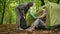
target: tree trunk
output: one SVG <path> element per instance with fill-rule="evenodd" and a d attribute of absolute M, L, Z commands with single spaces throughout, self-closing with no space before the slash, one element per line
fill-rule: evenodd
<path fill-rule="evenodd" d="M 44 0 L 41 0 L 41 6 L 45 5 L 45 4 Z"/>
<path fill-rule="evenodd" d="M 11 14 L 10 17 L 9 23 L 11 24 L 12 23 L 11 20 Z"/>
<path fill-rule="evenodd" d="M 57 2 L 57 4 L 59 4 L 59 0 Z"/>
<path fill-rule="evenodd" d="M 3 24 L 4 15 L 6 6 L 6 0 L 4 2 L 3 9 L 3 11 L 1 21 L 0 25 L 1 24 Z"/>

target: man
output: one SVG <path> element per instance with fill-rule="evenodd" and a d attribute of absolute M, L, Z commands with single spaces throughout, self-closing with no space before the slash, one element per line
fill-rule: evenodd
<path fill-rule="evenodd" d="M 23 30 L 23 28 L 25 29 L 26 27 L 25 26 L 26 26 L 26 20 L 24 19 L 25 14 L 28 12 L 29 9 L 33 5 L 33 2 L 24 3 L 18 5 L 15 10 L 16 10 L 17 22 L 18 23 L 18 30 Z M 24 25 L 23 24 L 24 24 Z M 23 25 L 23 26 L 22 25 Z M 22 27 L 21 27 L 22 26 Z"/>
<path fill-rule="evenodd" d="M 36 26 L 40 25 L 41 26 L 45 26 L 46 16 L 46 11 L 44 6 L 43 8 L 40 13 L 41 13 L 41 16 L 38 16 L 34 22 L 32 23 L 31 27 L 30 27 L 27 29 L 25 30 L 32 32 L 35 28 Z"/>

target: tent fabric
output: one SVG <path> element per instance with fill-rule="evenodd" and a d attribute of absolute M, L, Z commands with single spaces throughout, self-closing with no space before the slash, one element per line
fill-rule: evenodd
<path fill-rule="evenodd" d="M 46 13 L 47 15 L 46 20 L 46 24 L 47 28 L 49 26 L 59 25 L 60 23 L 60 5 L 59 5 L 55 3 L 51 3 L 49 2 L 46 6 Z"/>

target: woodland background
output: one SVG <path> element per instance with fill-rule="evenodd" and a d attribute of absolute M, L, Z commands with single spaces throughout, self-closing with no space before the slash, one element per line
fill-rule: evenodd
<path fill-rule="evenodd" d="M 32 12 L 33 10 L 33 12 L 36 11 L 39 11 L 37 9 L 40 7 L 42 7 L 42 2 L 46 3 L 45 4 L 49 1 L 60 5 L 60 0 L 0 0 L 0 24 L 16 24 L 16 16 L 15 9 L 16 5 L 19 5 L 17 4 L 28 2 L 33 1 L 34 3 L 34 4 L 30 10 L 28 10 Z M 26 19 L 28 17 L 27 15 Z M 29 17 L 28 21 L 30 19 Z"/>

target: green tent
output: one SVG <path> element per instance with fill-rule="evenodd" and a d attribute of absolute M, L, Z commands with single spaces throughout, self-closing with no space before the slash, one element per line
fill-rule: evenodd
<path fill-rule="evenodd" d="M 46 6 L 46 15 L 47 13 L 46 22 L 46 26 L 49 27 L 47 26 L 52 26 L 60 24 L 60 5 L 54 3 L 50 3 L 50 1 Z"/>
<path fill-rule="evenodd" d="M 44 7 L 46 7 L 46 27 L 52 26 L 60 24 L 60 5 L 56 4 L 57 3 L 52 3 L 48 2 L 47 4 L 40 8 L 40 10 Z M 39 14 L 39 11 L 34 14 L 29 13 L 27 18 L 27 22 L 29 26 L 35 19 L 34 19 L 36 15 L 36 18 Z M 29 16 L 29 14 L 30 14 L 30 15 Z M 34 15 L 35 15 L 35 16 L 34 17 Z"/>

